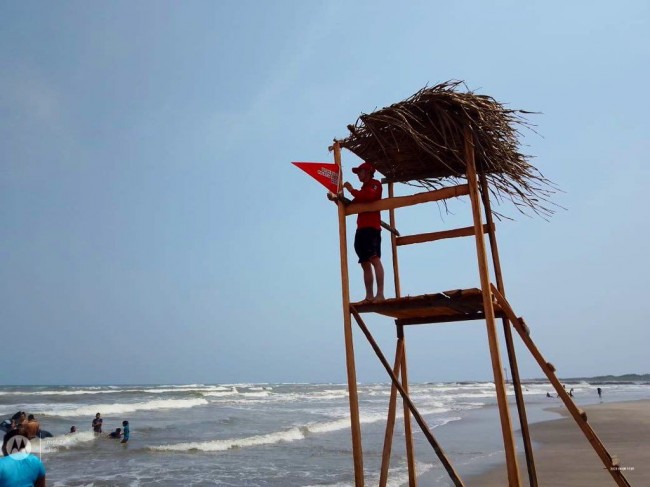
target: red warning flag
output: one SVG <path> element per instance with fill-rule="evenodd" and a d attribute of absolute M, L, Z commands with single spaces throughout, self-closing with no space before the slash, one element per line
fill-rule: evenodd
<path fill-rule="evenodd" d="M 338 193 L 339 173 L 340 169 L 338 165 L 334 163 L 306 162 L 291 162 L 296 166 L 304 171 L 328 189 L 332 193 Z"/>

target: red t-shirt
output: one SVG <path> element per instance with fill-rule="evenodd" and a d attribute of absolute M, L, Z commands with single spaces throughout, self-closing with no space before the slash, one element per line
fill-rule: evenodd
<path fill-rule="evenodd" d="M 363 184 L 360 190 L 353 189 L 349 192 L 354 196 L 353 202 L 370 202 L 380 200 L 382 196 L 382 186 L 380 182 L 374 179 L 371 179 Z M 380 211 L 373 211 L 371 212 L 358 213 L 357 224 L 357 228 L 364 228 L 369 227 L 381 230 L 380 220 Z"/>

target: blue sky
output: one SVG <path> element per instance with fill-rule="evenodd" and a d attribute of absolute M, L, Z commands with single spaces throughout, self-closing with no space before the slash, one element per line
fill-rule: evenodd
<path fill-rule="evenodd" d="M 287 382 L 345 382 L 337 215 L 323 188 L 292 166 L 291 161 L 332 161 L 326 147 L 362 114 L 404 99 L 426 85 L 456 78 L 512 107 L 542 112 L 530 117 L 540 135 L 524 133 L 524 151 L 535 156 L 534 164 L 563 190 L 554 200 L 563 207 L 550 221 L 522 216 L 506 203 L 499 209 L 516 219 L 497 225 L 507 292 L 515 311 L 526 318 L 537 345 L 562 377 L 648 371 L 648 182 L 650 8 L 646 2 L 436 2 L 250 1 L 0 2 L 0 318 L 6 347 L 0 357 L 0 384 Z M 491 374 L 484 323 L 477 322 L 408 328 L 409 375 L 415 381 L 488 380 Z M 406 247 L 400 254 L 403 293 L 416 294 L 479 286 L 472 240 Z M 398 212 L 398 228 L 405 234 L 470 225 L 468 202 L 457 202 L 448 216 L 435 205 Z M 386 381 L 385 374 L 361 334 L 355 331 L 359 382 Z M 395 330 L 391 320 L 369 317 L 368 323 L 389 356 L 393 354 Z M 543 375 L 517 340 L 522 376 Z M 363 296 L 361 271 L 351 258 L 350 269 L 352 298 Z M 345 177 L 356 183 L 349 169 L 359 160 L 344 152 Z"/>

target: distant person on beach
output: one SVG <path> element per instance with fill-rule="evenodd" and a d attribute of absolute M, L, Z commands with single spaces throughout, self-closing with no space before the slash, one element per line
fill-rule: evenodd
<path fill-rule="evenodd" d="M 77 432 L 77 430 L 76 426 L 72 425 L 68 434 L 73 434 Z"/>
<path fill-rule="evenodd" d="M 123 437 L 121 443 L 127 443 L 129 439 L 130 435 L 129 422 L 125 420 L 122 422 L 123 428 Z"/>
<path fill-rule="evenodd" d="M 103 420 L 100 416 L 100 413 L 98 412 L 95 417 L 95 418 L 92 422 L 92 427 L 94 432 L 97 433 L 102 433 L 102 426 Z"/>
<path fill-rule="evenodd" d="M 27 452 L 24 438 L 21 437 L 18 430 L 14 430 L 4 435 L 2 446 L 3 458 L 0 458 L 0 487 L 32 486 L 37 487 L 46 487 L 46 482 L 45 477 L 46 473 L 44 465 L 38 457 Z"/>
<path fill-rule="evenodd" d="M 380 301 L 384 300 L 384 270 L 381 261 L 381 223 L 379 210 L 359 213 L 357 219 L 357 228 L 355 236 L 354 247 L 363 271 L 365 289 L 366 293 L 364 302 Z M 352 202 L 366 203 L 380 200 L 382 196 L 382 187 L 380 182 L 374 178 L 375 169 L 370 163 L 365 162 L 351 170 L 358 176 L 362 185 L 360 190 L 356 190 L 348 181 L 342 186 L 349 191 L 354 198 Z M 376 276 L 377 294 L 373 295 L 373 285 Z M 373 278 L 373 268 L 375 276 Z"/>
<path fill-rule="evenodd" d="M 599 386 L 597 389 L 597 394 L 598 392 L 599 399 L 602 399 L 602 390 Z"/>
<path fill-rule="evenodd" d="M 572 397 L 573 397 L 573 390 L 575 389 L 571 388 L 569 392 L 569 396 Z"/>
<path fill-rule="evenodd" d="M 19 429 L 22 435 L 26 437 L 31 440 L 37 437 L 39 433 L 40 429 L 40 424 L 35 418 L 33 414 L 30 414 L 27 419 L 27 421 L 23 423 Z"/>
<path fill-rule="evenodd" d="M 548 398 L 552 398 L 551 394 L 548 392 L 546 394 L 547 399 Z"/>
<path fill-rule="evenodd" d="M 116 428 L 116 430 L 112 432 L 108 435 L 111 438 L 117 439 L 121 438 L 122 434 L 121 432 L 121 428 Z"/>

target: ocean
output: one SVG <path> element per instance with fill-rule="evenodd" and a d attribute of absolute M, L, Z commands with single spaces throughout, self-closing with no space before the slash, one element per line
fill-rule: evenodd
<path fill-rule="evenodd" d="M 41 428 L 52 433 L 54 437 L 32 442 L 32 451 L 44 461 L 49 486 L 194 486 L 213 485 L 239 487 L 310 486 L 345 487 L 354 483 L 347 388 L 344 384 L 190 384 L 184 385 L 77 386 L 13 386 L 0 388 L 0 419 L 8 418 L 19 410 L 34 414 L 41 423 Z M 487 382 L 410 384 L 412 399 L 461 477 L 477 474 L 504 461 L 494 384 Z M 386 415 L 390 389 L 389 384 L 359 384 L 359 391 L 366 485 L 378 484 Z M 576 404 L 583 406 L 599 402 L 595 387 L 602 386 L 605 403 L 650 398 L 650 383 L 626 383 L 592 384 L 583 381 L 566 383 L 567 388 L 573 388 Z M 446 486 L 451 484 L 435 454 L 413 420 L 417 466 L 421 486 Z M 545 397 L 553 388 L 542 381 L 526 383 L 525 396 L 529 421 L 534 422 L 559 417 L 546 408 L 562 405 L 559 399 Z M 404 442 L 402 415 L 398 414 L 393 445 L 389 482 L 392 487 L 407 485 L 408 478 Z M 106 436 L 124 421 L 129 420 L 131 437 L 126 446 Z M 104 419 L 103 435 L 92 433 L 91 422 L 98 411 Z M 512 406 L 513 424 L 518 429 L 516 409 Z M 66 434 L 73 424 L 79 431 L 74 434 Z M 514 397 L 510 389 L 509 400 L 514 404 Z"/>

